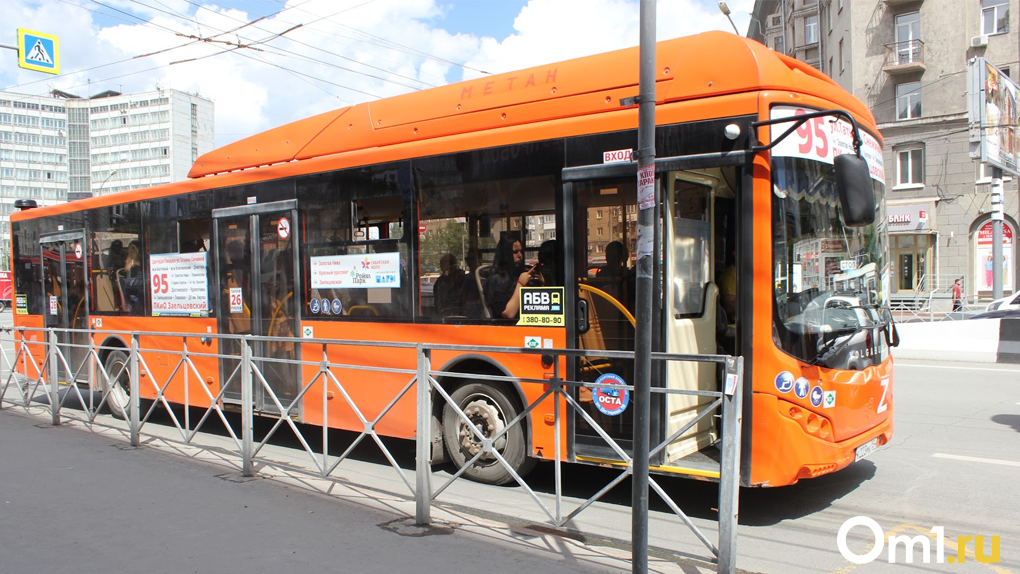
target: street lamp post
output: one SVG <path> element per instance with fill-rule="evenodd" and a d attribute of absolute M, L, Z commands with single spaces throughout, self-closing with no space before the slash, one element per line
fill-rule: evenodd
<path fill-rule="evenodd" d="M 105 185 L 118 171 L 116 169 L 111 171 L 101 184 L 97 192 L 97 196 L 102 196 L 102 191 Z"/>
<path fill-rule="evenodd" d="M 730 9 L 725 1 L 720 1 L 718 4 L 720 11 L 726 16 L 734 30 L 735 34 L 739 36 L 741 35 L 730 15 L 731 13 Z"/>

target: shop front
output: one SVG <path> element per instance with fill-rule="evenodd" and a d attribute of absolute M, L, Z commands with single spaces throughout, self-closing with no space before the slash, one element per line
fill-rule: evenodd
<path fill-rule="evenodd" d="M 975 245 L 974 262 L 974 279 L 973 284 L 976 288 L 979 298 L 986 299 L 993 298 L 993 287 L 995 267 L 993 260 L 993 222 L 989 219 L 978 228 Z M 1014 229 L 1009 221 L 1003 221 L 1002 232 L 1002 253 L 1001 266 L 1003 294 L 1008 295 L 1015 291 L 1014 280 L 1015 276 L 1014 243 Z"/>
<path fill-rule="evenodd" d="M 890 200 L 887 210 L 887 218 L 889 232 L 893 281 L 890 292 L 894 295 L 912 294 L 938 287 L 933 281 L 935 270 L 934 248 L 936 235 L 935 208 L 934 200 L 919 202 L 914 200 L 910 203 L 895 203 Z"/>

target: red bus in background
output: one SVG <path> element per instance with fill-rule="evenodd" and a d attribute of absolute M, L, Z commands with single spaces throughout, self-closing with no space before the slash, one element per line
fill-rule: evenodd
<path fill-rule="evenodd" d="M 11 304 L 13 297 L 12 280 L 11 271 L 0 271 L 0 313 L 12 305 Z"/>

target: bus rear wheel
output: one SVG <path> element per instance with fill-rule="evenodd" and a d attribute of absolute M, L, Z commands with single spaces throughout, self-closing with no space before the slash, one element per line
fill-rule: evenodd
<path fill-rule="evenodd" d="M 130 377 L 127 353 L 120 349 L 109 352 L 104 362 L 106 373 L 110 377 L 109 384 L 104 380 L 102 384 L 104 394 L 108 389 L 107 404 L 114 417 L 124 420 L 129 418 L 128 412 L 130 401 Z"/>
<path fill-rule="evenodd" d="M 450 396 L 484 438 L 491 439 L 500 434 L 519 413 L 517 408 L 501 389 L 482 384 L 472 383 L 458 388 Z M 443 433 L 450 459 L 459 468 L 464 467 L 467 462 L 483 449 L 482 442 L 448 403 L 444 408 L 443 421 Z M 527 456 L 523 421 L 511 427 L 497 439 L 493 441 L 493 447 L 521 477 L 527 474 L 534 466 L 535 460 Z M 465 471 L 464 475 L 476 481 L 489 484 L 500 485 L 515 482 L 513 476 L 492 453 L 483 455 Z"/>

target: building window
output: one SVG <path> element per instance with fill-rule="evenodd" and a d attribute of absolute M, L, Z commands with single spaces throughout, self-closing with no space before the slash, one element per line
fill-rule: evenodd
<path fill-rule="evenodd" d="M 897 152 L 898 162 L 897 161 L 898 173 L 897 186 L 919 186 L 923 185 L 924 172 L 923 161 L 924 152 L 923 148 L 917 148 L 902 150 Z"/>
<path fill-rule="evenodd" d="M 920 21 L 918 12 L 896 16 L 895 35 L 898 64 L 905 64 L 920 61 Z"/>
<path fill-rule="evenodd" d="M 785 54 L 785 49 L 784 38 L 783 36 L 779 36 L 775 38 L 774 43 L 775 44 L 774 49 L 777 53 Z"/>
<path fill-rule="evenodd" d="M 896 116 L 897 120 L 901 120 L 912 119 L 921 117 L 922 112 L 920 82 L 911 82 L 907 83 L 896 85 Z"/>
<path fill-rule="evenodd" d="M 841 74 L 845 69 L 845 63 L 846 63 L 844 47 L 844 39 L 840 38 L 838 50 L 839 50 L 840 70 Z"/>
<path fill-rule="evenodd" d="M 834 61 L 832 57 L 830 57 L 829 60 L 829 72 L 830 76 L 835 73 L 834 65 Z"/>
<path fill-rule="evenodd" d="M 1008 0 L 982 0 L 982 34 L 991 35 L 1005 33 L 1009 32 L 1009 4 Z"/>
<path fill-rule="evenodd" d="M 977 163 L 976 184 L 988 184 L 992 182 L 994 175 L 994 166 L 984 163 Z M 1012 181 L 1012 177 L 1004 172 L 1001 172 L 1001 179 L 1005 182 Z"/>
<path fill-rule="evenodd" d="M 844 4 L 843 0 L 838 0 L 838 11 L 842 11 Z"/>
<path fill-rule="evenodd" d="M 830 35 L 833 30 L 833 13 L 831 5 L 826 9 L 827 19 L 828 32 Z"/>
<path fill-rule="evenodd" d="M 810 16 L 805 18 L 805 44 L 810 44 L 817 43 L 819 34 L 818 27 L 818 15 Z"/>
<path fill-rule="evenodd" d="M 777 14 L 770 16 L 769 23 L 769 27 L 778 27 L 782 25 L 782 16 Z"/>

